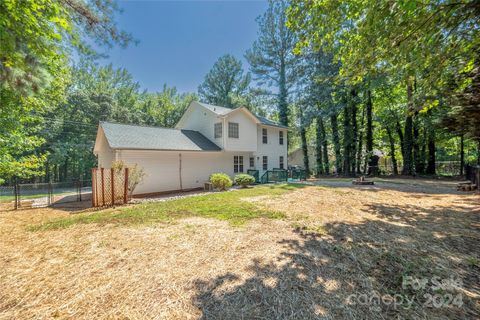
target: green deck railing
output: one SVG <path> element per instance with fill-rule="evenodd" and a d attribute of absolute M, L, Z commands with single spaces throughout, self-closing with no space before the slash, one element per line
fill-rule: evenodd
<path fill-rule="evenodd" d="M 289 176 L 290 178 L 296 180 L 306 180 L 307 177 L 306 170 L 300 169 L 292 169 L 291 171 L 290 169 Z"/>
<path fill-rule="evenodd" d="M 268 170 L 262 175 L 261 180 L 260 178 L 261 183 L 283 182 L 289 181 L 288 180 L 288 172 L 285 170 Z"/>
<path fill-rule="evenodd" d="M 249 169 L 247 170 L 247 174 L 248 174 L 254 177 L 255 179 L 255 183 L 260 183 L 259 170 Z"/>

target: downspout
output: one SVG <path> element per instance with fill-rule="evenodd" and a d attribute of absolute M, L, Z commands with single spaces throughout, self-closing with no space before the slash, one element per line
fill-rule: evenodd
<path fill-rule="evenodd" d="M 182 156 L 180 152 L 179 155 L 179 178 L 180 190 L 183 190 L 182 181 Z"/>
<path fill-rule="evenodd" d="M 223 145 L 223 150 L 227 149 L 226 148 L 226 135 L 228 132 L 226 126 L 226 118 L 224 115 L 222 118 L 222 129 L 223 133 L 222 131 Z"/>

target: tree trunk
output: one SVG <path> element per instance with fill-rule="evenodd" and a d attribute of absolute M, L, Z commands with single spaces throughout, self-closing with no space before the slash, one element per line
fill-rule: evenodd
<path fill-rule="evenodd" d="M 414 169 L 416 174 L 420 174 L 424 173 L 424 169 L 420 152 L 420 135 L 419 124 L 418 113 L 415 113 L 413 124 L 413 149 Z"/>
<path fill-rule="evenodd" d="M 279 84 L 278 106 L 279 116 L 280 123 L 285 126 L 288 126 L 288 107 L 287 96 L 286 77 L 286 73 L 285 62 L 282 60 L 280 65 Z"/>
<path fill-rule="evenodd" d="M 394 175 L 398 175 L 398 171 L 397 162 L 395 154 L 395 141 L 394 141 L 392 133 L 389 127 L 387 126 L 386 128 L 389 141 L 390 150 L 391 162 L 392 160 L 393 173 Z"/>
<path fill-rule="evenodd" d="M 328 147 L 328 143 L 326 133 L 325 126 L 324 122 L 322 118 L 318 118 L 320 119 L 320 130 L 322 138 L 323 154 L 323 158 L 324 172 L 327 174 L 329 174 L 329 164 Z"/>
<path fill-rule="evenodd" d="M 427 164 L 426 173 L 429 174 L 434 175 L 436 172 L 436 168 L 435 145 L 435 132 L 433 128 L 431 128 L 430 131 L 428 141 L 428 160 Z"/>
<path fill-rule="evenodd" d="M 350 160 L 351 158 L 351 174 L 355 176 L 356 168 L 356 162 L 358 137 L 358 133 L 357 110 L 357 93 L 355 89 L 351 90 L 351 92 L 352 97 L 350 98 L 352 99 L 351 112 L 352 119 L 351 120 L 352 125 L 351 126 L 352 132 L 351 155 Z"/>
<path fill-rule="evenodd" d="M 360 125 L 361 131 L 360 129 L 358 140 L 357 156 L 356 161 L 356 170 L 357 174 L 361 174 L 362 153 L 363 145 L 363 135 L 364 121 L 366 108 L 362 108 L 362 113 Z"/>
<path fill-rule="evenodd" d="M 320 116 L 318 118 L 317 116 L 316 137 L 316 176 L 318 177 L 322 174 L 324 173 L 323 166 L 322 144 L 323 140 L 322 137 L 321 126 L 322 120 Z"/>
<path fill-rule="evenodd" d="M 409 79 L 407 86 L 407 100 L 408 104 L 406 121 L 405 122 L 404 137 L 404 141 L 403 145 L 404 149 L 403 160 L 403 169 L 402 174 L 407 175 L 414 175 L 413 162 L 413 116 L 412 114 L 414 109 L 413 102 L 413 94 L 412 90 L 413 90 L 411 81 Z"/>
<path fill-rule="evenodd" d="M 478 143 L 477 146 L 477 165 L 480 165 L 480 139 L 476 142 Z"/>
<path fill-rule="evenodd" d="M 371 158 L 373 154 L 373 123 L 372 119 L 373 109 L 373 104 L 372 99 L 371 90 L 367 91 L 366 114 L 367 119 L 366 138 L 366 157 L 365 162 L 369 167 L 372 166 Z M 368 174 L 371 174 L 371 170 L 369 169 L 368 170 Z M 401 134 L 401 130 L 400 128 L 400 132 Z M 403 137 L 402 135 L 402 139 L 403 141 Z"/>
<path fill-rule="evenodd" d="M 351 142 L 352 138 L 351 133 L 351 119 L 349 103 L 347 103 L 344 108 L 343 127 L 344 131 L 343 146 L 343 173 L 346 175 L 350 175 L 351 163 L 350 159 L 351 155 Z"/>
<path fill-rule="evenodd" d="M 459 172 L 460 176 L 463 176 L 465 163 L 464 162 L 464 135 L 463 132 L 460 136 L 460 170 Z"/>
<path fill-rule="evenodd" d="M 332 131 L 332 141 L 334 146 L 335 158 L 335 166 L 336 174 L 341 174 L 342 172 L 341 148 L 339 134 L 338 127 L 337 116 L 336 112 L 332 112 L 330 116 L 331 127 Z"/>
<path fill-rule="evenodd" d="M 310 171 L 308 153 L 308 148 L 306 134 L 306 129 L 304 125 L 302 125 L 300 132 L 301 137 L 302 149 L 303 153 L 303 157 L 304 167 L 307 173 L 307 177 L 308 176 L 310 175 Z"/>
<path fill-rule="evenodd" d="M 396 128 L 397 134 L 399 138 L 401 150 L 402 158 L 404 157 L 404 138 L 403 133 L 400 122 L 398 120 L 396 123 Z"/>

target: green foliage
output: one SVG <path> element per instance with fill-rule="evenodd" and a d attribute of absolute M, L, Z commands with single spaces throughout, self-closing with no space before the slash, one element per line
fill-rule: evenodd
<path fill-rule="evenodd" d="M 250 75 L 248 72 L 245 76 L 241 62 L 231 55 L 227 54 L 218 59 L 205 77 L 204 82 L 199 86 L 198 91 L 200 97 L 205 102 L 217 105 L 231 108 L 237 106 L 235 103 L 236 97 L 240 97 L 247 92 L 250 81 Z"/>
<path fill-rule="evenodd" d="M 130 165 L 125 163 L 125 162 L 120 160 L 112 162 L 111 168 L 118 172 L 123 172 L 128 167 L 128 191 L 131 198 L 134 191 L 138 185 L 142 183 L 146 175 L 144 169 L 137 164 Z"/>
<path fill-rule="evenodd" d="M 210 176 L 210 181 L 212 184 L 214 188 L 224 191 L 231 187 L 233 183 L 229 176 L 227 174 L 221 173 L 215 173 Z"/>
<path fill-rule="evenodd" d="M 298 76 L 297 71 L 298 57 L 293 54 L 293 49 L 296 43 L 296 39 L 295 35 L 286 25 L 286 19 L 285 12 L 288 6 L 288 2 L 283 0 L 281 1 L 269 1 L 269 6 L 266 12 L 261 16 L 256 19 L 259 25 L 259 38 L 253 43 L 252 48 L 247 51 L 245 56 L 250 64 L 250 68 L 259 84 L 277 88 L 277 106 L 280 123 L 284 125 L 288 125 L 288 98 L 289 94 L 296 82 Z"/>
<path fill-rule="evenodd" d="M 129 35 L 116 29 L 113 18 L 118 8 L 114 2 L 107 0 L 94 1 L 14 0 L 0 1 L 0 96 L 2 103 L 0 113 L 0 175 L 5 181 L 15 176 L 23 179 L 42 174 L 41 168 L 46 160 L 47 148 L 39 148 L 45 140 L 42 134 L 41 116 L 65 100 L 65 88 L 69 82 L 69 70 L 68 65 L 71 49 L 76 49 L 79 54 L 93 57 L 94 52 L 88 43 L 96 42 L 97 44 L 110 46 L 114 44 L 126 45 L 131 39 Z"/>
<path fill-rule="evenodd" d="M 235 184 L 242 186 L 244 188 L 255 183 L 255 177 L 252 176 L 248 174 L 239 174 L 235 176 L 234 179 Z"/>

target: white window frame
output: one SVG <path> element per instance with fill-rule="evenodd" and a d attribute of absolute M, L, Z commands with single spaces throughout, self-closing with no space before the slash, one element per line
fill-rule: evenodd
<path fill-rule="evenodd" d="M 223 128 L 222 122 L 219 122 L 214 124 L 214 137 L 215 139 L 220 138 L 222 137 L 223 133 L 222 134 Z"/>
<path fill-rule="evenodd" d="M 284 169 L 285 168 L 284 163 L 284 156 L 279 156 L 279 167 L 280 169 Z"/>
<path fill-rule="evenodd" d="M 268 144 L 268 130 L 266 128 L 262 128 L 262 143 L 264 144 Z"/>
<path fill-rule="evenodd" d="M 234 173 L 243 173 L 244 171 L 244 169 L 243 156 L 234 156 Z"/>
<path fill-rule="evenodd" d="M 280 145 L 284 145 L 284 135 L 283 131 L 279 131 L 279 143 Z"/>
<path fill-rule="evenodd" d="M 262 168 L 264 171 L 268 170 L 268 156 L 263 156 L 262 159 Z"/>
<path fill-rule="evenodd" d="M 234 122 L 228 122 L 228 137 L 230 138 L 234 138 L 238 139 L 239 137 L 239 124 Z"/>
<path fill-rule="evenodd" d="M 253 157 L 249 157 L 249 166 L 250 168 L 254 168 L 255 166 L 255 158 Z"/>

